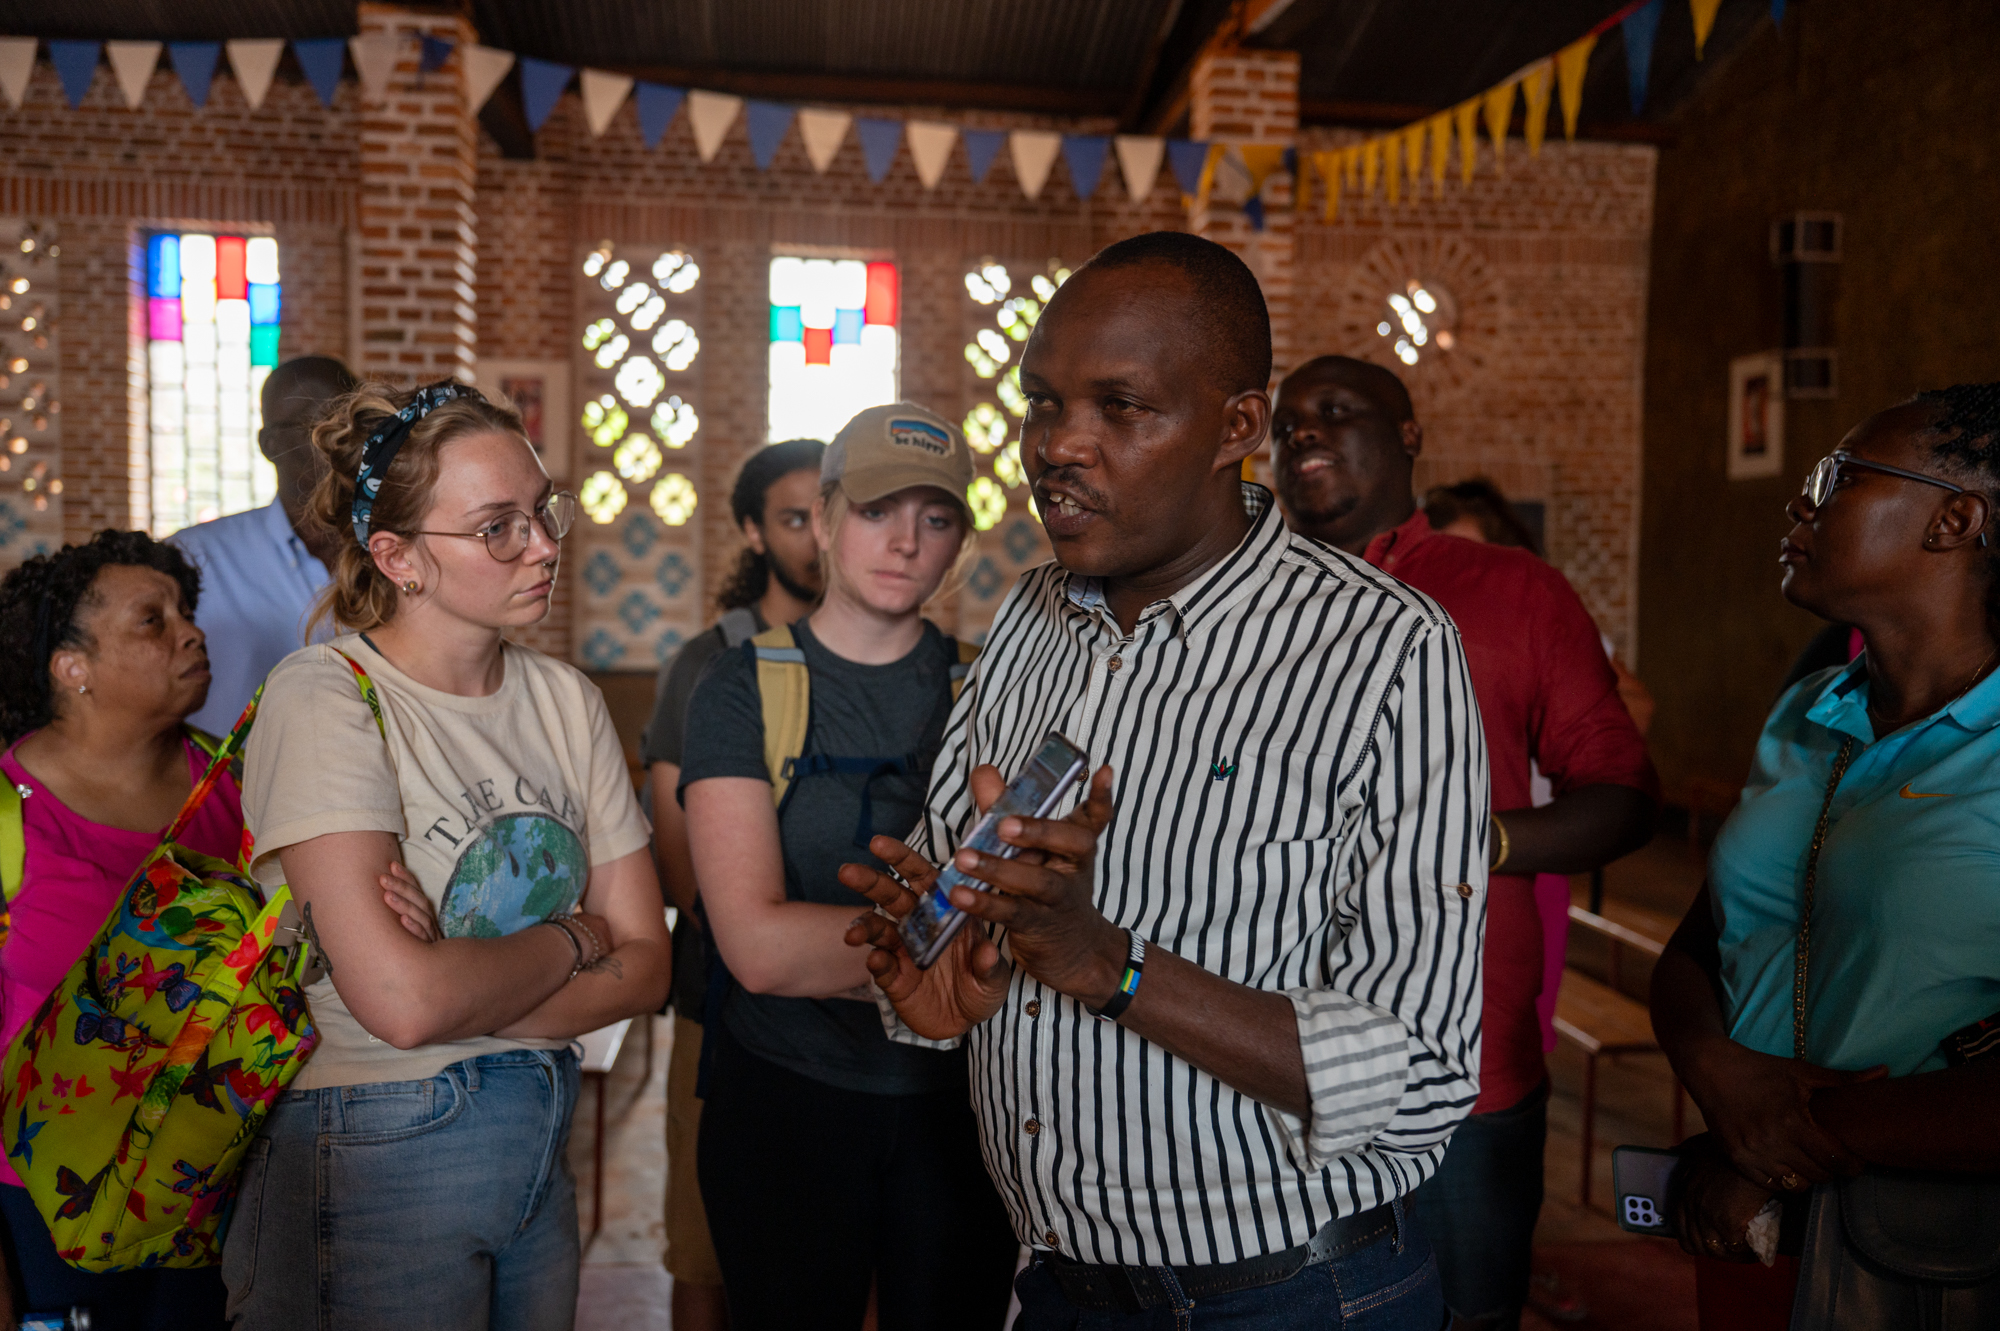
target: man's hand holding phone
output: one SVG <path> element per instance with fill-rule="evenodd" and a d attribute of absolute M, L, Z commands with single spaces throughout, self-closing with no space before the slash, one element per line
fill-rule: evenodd
<path fill-rule="evenodd" d="M 1021 851 L 1011 859 L 961 849 L 956 862 L 961 871 L 997 890 L 953 889 L 951 903 L 978 921 L 1006 926 L 1014 959 L 1036 978 L 1097 1008 L 1114 993 L 1126 956 L 1125 936 L 1094 905 L 1093 872 L 1097 843 L 1112 814 L 1112 768 L 1097 771 L 1084 802 L 1064 820 L 1008 817 L 997 826 L 1001 839 Z M 876 837 L 869 848 L 905 881 L 860 865 L 843 865 L 840 880 L 883 908 L 892 919 L 873 913 L 857 920 L 845 936 L 850 945 L 872 947 L 868 968 L 908 1026 L 927 1039 L 952 1039 L 993 1014 L 1004 999 L 1012 970 L 985 930 L 961 929 L 933 967 L 920 971 L 895 926 L 936 878 L 938 870 L 894 838 Z M 975 802 L 982 814 L 1006 788 L 998 769 L 984 764 L 970 775 Z"/>

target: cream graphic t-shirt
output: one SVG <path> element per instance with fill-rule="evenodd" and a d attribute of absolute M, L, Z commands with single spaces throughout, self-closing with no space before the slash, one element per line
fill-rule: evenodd
<path fill-rule="evenodd" d="M 505 644 L 503 685 L 490 697 L 463 697 L 427 688 L 404 675 L 356 634 L 293 653 L 272 670 L 249 741 L 243 786 L 244 822 L 255 838 L 254 874 L 266 886 L 284 882 L 278 851 L 329 833 L 384 830 L 399 838 L 402 861 L 422 884 L 446 937 L 501 937 L 578 906 L 592 868 L 646 847 L 649 834 L 601 694 L 578 670 L 528 649 Z M 561 1047 L 566 1041 L 482 1037 L 403 1050 L 371 1037 L 347 1010 L 330 976 L 307 990 L 321 1042 L 294 1085 L 302 1089 L 429 1078 L 456 1061 L 511 1049 Z M 362 664 L 379 692 L 385 741 L 341 651 Z"/>

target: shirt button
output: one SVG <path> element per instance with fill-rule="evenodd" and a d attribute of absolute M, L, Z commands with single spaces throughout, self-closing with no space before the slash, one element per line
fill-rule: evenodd
<path fill-rule="evenodd" d="M 1107 661 L 1107 670 L 1112 673 L 1116 673 L 1122 666 L 1122 657 L 1118 655 L 1114 655 Z"/>
<path fill-rule="evenodd" d="M 1461 898 L 1469 900 L 1473 894 L 1473 890 L 1469 884 L 1462 883 L 1457 886 L 1456 891 Z"/>
<path fill-rule="evenodd" d="M 1054 1248 L 1059 1246 L 1059 1237 L 1056 1231 L 1051 1229 L 1046 1231 L 1043 1237 L 1049 1247 Z"/>
<path fill-rule="evenodd" d="M 1037 1135 L 1042 1128 L 1037 1119 L 1030 1118 L 1025 1123 L 1024 1128 L 1027 1134 L 1031 1136 Z"/>
<path fill-rule="evenodd" d="M 1041 1009 L 1041 1006 L 1038 1000 L 1031 1000 L 1026 1005 L 1024 1010 L 1026 1015 L 1031 1018 L 1038 1017 Z"/>

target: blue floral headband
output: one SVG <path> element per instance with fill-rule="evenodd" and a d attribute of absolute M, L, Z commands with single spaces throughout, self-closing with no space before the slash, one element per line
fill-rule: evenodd
<path fill-rule="evenodd" d="M 444 403 L 461 398 L 485 399 L 476 389 L 456 381 L 446 380 L 419 388 L 411 402 L 372 432 L 364 443 L 351 512 L 353 527 L 358 543 L 365 549 L 368 543 L 372 510 L 382 484 L 396 456 L 416 422 Z"/>

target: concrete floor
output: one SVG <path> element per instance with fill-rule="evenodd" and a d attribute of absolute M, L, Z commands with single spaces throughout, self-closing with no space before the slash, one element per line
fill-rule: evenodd
<path fill-rule="evenodd" d="M 1672 1243 L 1621 1231 L 1611 1220 L 1610 1156 L 1617 1144 L 1671 1146 L 1671 1077 L 1660 1057 L 1636 1057 L 1600 1068 L 1592 1206 L 1579 1204 L 1581 1055 L 1564 1043 L 1550 1058 L 1552 1087 L 1545 1175 L 1546 1198 L 1537 1237 L 1537 1270 L 1552 1273 L 1588 1307 L 1584 1319 L 1558 1322 L 1531 1311 L 1523 1325 L 1529 1331 L 1582 1327 L 1628 1331 L 1695 1331 L 1693 1264 Z M 656 1018 L 651 1075 L 642 1079 L 644 1047 L 636 1037 L 628 1041 L 607 1083 L 604 1229 L 586 1249 L 576 1331 L 668 1331 L 671 1282 L 659 1263 L 664 1247 L 664 1094 L 671 1024 Z M 1701 885 L 1701 852 L 1682 840 L 1663 838 L 1607 871 L 1606 914 L 1649 933 L 1671 929 Z M 591 1224 L 592 1094 L 585 1089 L 570 1150 L 583 1226 Z M 1602 978 L 1603 952 L 1589 939 L 1576 939 L 1571 961 Z M 1648 973 L 1635 963 L 1623 975 L 1626 991 L 1643 997 Z M 1687 1132 L 1701 1131 L 1699 1114 L 1689 1106 Z M 1573 883 L 1578 903 L 1585 901 L 1587 881 Z"/>

